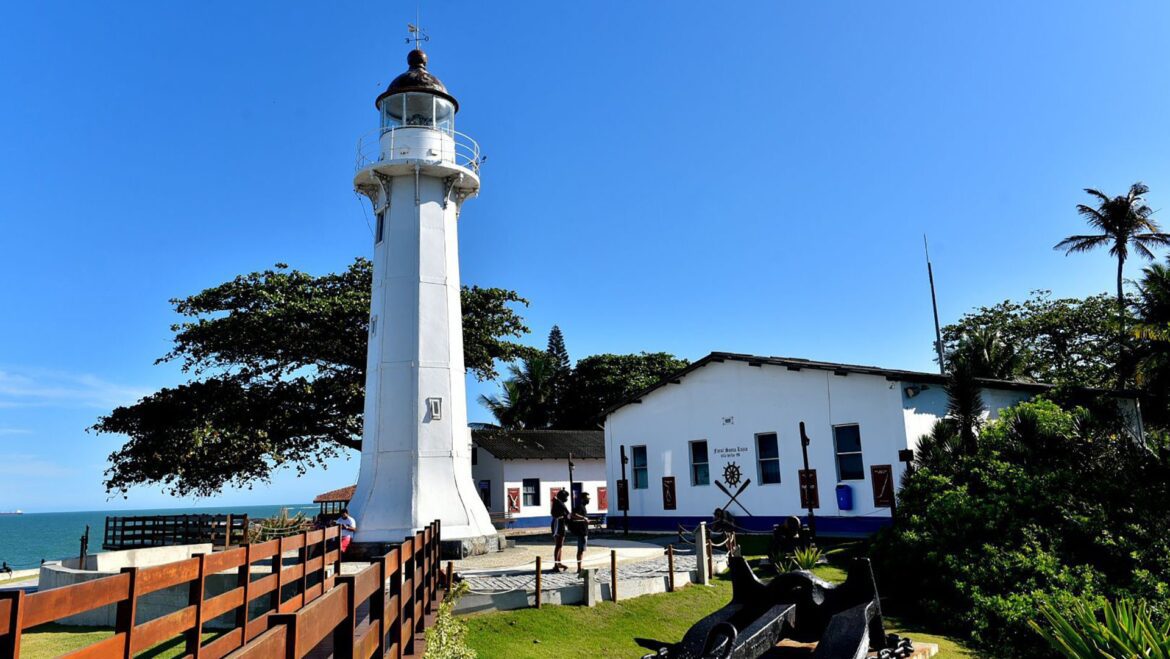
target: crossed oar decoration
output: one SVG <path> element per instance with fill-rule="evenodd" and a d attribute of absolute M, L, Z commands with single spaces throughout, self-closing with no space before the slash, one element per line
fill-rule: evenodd
<path fill-rule="evenodd" d="M 748 516 L 752 516 L 745 506 L 736 499 L 746 488 L 751 482 L 750 477 L 742 483 L 733 495 L 726 486 L 716 479 L 714 482 L 719 489 L 730 498 L 723 508 L 725 510 L 733 503 L 739 506 Z"/>

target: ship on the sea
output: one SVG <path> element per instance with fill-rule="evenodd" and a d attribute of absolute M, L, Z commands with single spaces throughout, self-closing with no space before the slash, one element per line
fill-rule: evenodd
<path fill-rule="evenodd" d="M 15 510 L 11 511 L 0 511 L 0 516 L 17 516 L 23 514 L 23 510 Z"/>

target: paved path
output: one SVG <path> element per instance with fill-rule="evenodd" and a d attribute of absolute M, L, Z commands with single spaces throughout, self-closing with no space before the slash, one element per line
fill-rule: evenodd
<path fill-rule="evenodd" d="M 460 573 L 474 593 L 491 594 L 523 589 L 529 591 L 535 590 L 535 575 L 533 570 L 509 570 L 486 573 Z M 619 589 L 621 583 L 638 579 L 663 579 L 669 572 L 667 556 L 659 556 L 646 560 L 619 563 L 618 568 Z M 542 570 L 542 590 L 581 585 L 582 580 L 574 571 L 556 572 Z M 685 574 L 697 569 L 695 554 L 679 552 L 675 553 L 674 568 L 676 574 Z M 596 571 L 598 582 L 607 584 L 612 582 L 611 568 L 607 565 Z M 723 560 L 723 554 L 716 551 L 716 560 Z"/>

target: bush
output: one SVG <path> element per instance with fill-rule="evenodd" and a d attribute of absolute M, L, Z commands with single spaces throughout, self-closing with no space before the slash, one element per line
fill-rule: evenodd
<path fill-rule="evenodd" d="M 1032 620 L 1029 624 L 1059 654 L 1070 659 L 1098 659 L 1104 657 L 1141 657 L 1151 659 L 1170 659 L 1170 623 L 1155 624 L 1149 607 L 1145 602 L 1123 599 L 1113 603 L 1107 603 L 1101 608 L 1102 616 L 1097 615 L 1098 607 L 1086 601 L 1076 601 L 1065 610 L 1049 605 L 1042 605 L 1040 609 L 1045 624 Z"/>
<path fill-rule="evenodd" d="M 467 582 L 458 582 L 440 605 L 433 626 L 425 630 L 426 646 L 424 659 L 475 659 L 478 655 L 467 643 L 468 629 L 466 623 L 454 616 L 454 608 L 469 588 Z"/>
<path fill-rule="evenodd" d="M 789 560 L 794 569 L 803 570 L 811 570 L 823 559 L 823 553 L 820 548 L 809 546 L 811 547 L 799 548 L 795 550 Z"/>
<path fill-rule="evenodd" d="M 312 522 L 303 512 L 299 512 L 294 515 L 290 516 L 287 508 L 281 508 L 276 515 L 249 524 L 248 533 L 248 542 L 255 543 L 291 536 L 311 530 Z"/>
<path fill-rule="evenodd" d="M 1163 530 L 1170 511 L 1170 452 L 1139 447 L 1112 424 L 1079 408 L 1068 411 L 1047 400 L 1019 404 L 983 428 L 972 450 L 955 444 L 945 423 L 922 441 L 919 452 L 926 460 L 903 482 L 895 526 L 876 537 L 872 553 L 882 595 L 893 596 L 906 613 L 929 619 L 950 632 L 970 636 L 993 657 L 1052 657 L 1052 648 L 1029 625 L 1043 605 L 1065 615 L 1081 602 L 1100 607 L 1106 598 L 1148 599 L 1151 619 L 1166 620 L 1170 582 L 1170 545 Z"/>

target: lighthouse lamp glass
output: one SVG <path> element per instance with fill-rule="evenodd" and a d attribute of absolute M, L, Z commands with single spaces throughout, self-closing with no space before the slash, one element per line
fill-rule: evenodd
<path fill-rule="evenodd" d="M 382 130 L 392 130 L 403 126 L 432 128 L 440 130 L 450 135 L 454 134 L 454 105 L 448 100 L 426 93 L 409 92 L 390 96 L 383 101 L 381 108 Z"/>

